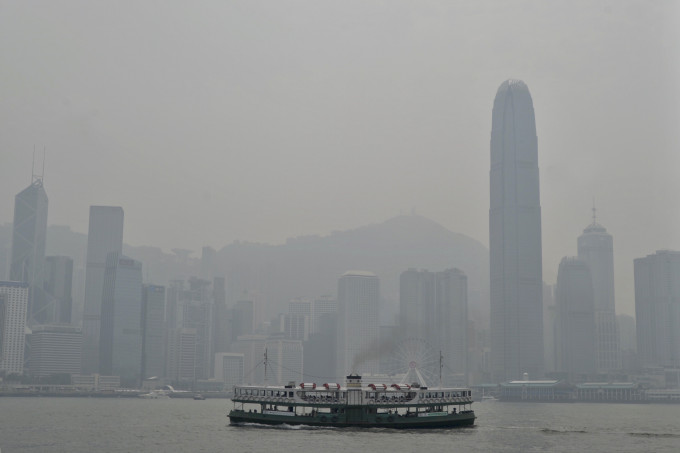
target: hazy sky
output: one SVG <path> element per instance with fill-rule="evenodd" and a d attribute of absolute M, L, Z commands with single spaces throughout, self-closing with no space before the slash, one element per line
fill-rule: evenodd
<path fill-rule="evenodd" d="M 148 1 L 2 1 L 0 13 L 0 223 L 13 221 L 13 196 L 30 182 L 32 150 L 47 148 L 45 184 L 50 200 L 49 224 L 70 224 L 75 231 L 87 232 L 89 204 L 121 205 L 125 210 L 125 241 L 130 244 L 193 248 L 208 244 L 219 248 L 237 239 L 281 244 L 289 236 L 320 234 L 377 222 L 412 210 L 488 245 L 489 149 L 492 104 L 497 87 L 508 77 L 525 80 L 533 97 L 538 129 L 545 281 L 554 283 L 561 256 L 576 254 L 576 238 L 590 221 L 593 196 L 599 209 L 599 220 L 614 235 L 617 273 L 617 300 L 620 311 L 632 312 L 632 259 L 662 248 L 680 249 L 680 106 L 680 1 L 343 1 L 193 1 Z"/>

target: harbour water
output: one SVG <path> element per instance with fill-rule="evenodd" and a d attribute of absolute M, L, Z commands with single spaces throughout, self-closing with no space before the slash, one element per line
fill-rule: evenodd
<path fill-rule="evenodd" d="M 195 401 L 191 399 L 161 399 L 157 400 L 92 398 L 0 398 L 0 449 L 2 453 L 65 452 L 316 452 L 387 452 L 492 451 L 515 452 L 547 451 L 556 452 L 680 452 L 680 405 L 622 404 L 568 404 L 483 402 L 474 405 L 478 418 L 476 427 L 471 428 L 440 430 L 412 431 L 337 429 L 274 428 L 257 426 L 231 427 L 225 414 L 232 406 L 230 401 L 222 399 Z"/>

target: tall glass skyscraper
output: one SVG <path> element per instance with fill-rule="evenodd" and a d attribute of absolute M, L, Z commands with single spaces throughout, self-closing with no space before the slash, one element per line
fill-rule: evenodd
<path fill-rule="evenodd" d="M 100 373 L 104 375 L 113 375 L 120 376 L 121 384 L 129 386 L 136 386 L 140 384 L 142 361 L 142 266 L 140 262 L 124 256 L 116 252 L 108 253 L 106 264 L 102 293 L 100 335 L 99 343 L 100 349 Z"/>
<path fill-rule="evenodd" d="M 43 291 L 43 273 L 45 257 L 45 246 L 47 225 L 48 199 L 44 189 L 42 179 L 34 179 L 32 184 L 15 196 L 15 200 L 12 245 L 9 280 L 29 283 L 28 321 L 29 325 L 55 322 L 49 316 Z"/>
<path fill-rule="evenodd" d="M 88 238 L 83 322 L 83 374 L 99 373 L 99 344 L 102 297 L 107 255 L 112 252 L 122 253 L 122 244 L 124 215 L 122 207 L 102 206 L 90 206 Z"/>
<path fill-rule="evenodd" d="M 543 376 L 542 274 L 541 217 L 536 127 L 532 98 L 525 83 L 518 80 L 508 80 L 501 84 L 494 100 L 490 149 L 490 211 L 489 215 L 490 257 L 491 371 L 496 382 L 521 378 L 524 372 L 535 378 Z"/>

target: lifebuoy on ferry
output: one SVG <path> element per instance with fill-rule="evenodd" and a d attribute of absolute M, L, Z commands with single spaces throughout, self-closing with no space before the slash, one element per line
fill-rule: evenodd
<path fill-rule="evenodd" d="M 387 419 L 388 422 L 393 422 L 394 420 L 395 419 L 391 416 L 388 416 Z"/>
<path fill-rule="evenodd" d="M 321 422 L 325 422 L 327 421 L 327 417 L 326 416 L 322 416 L 321 418 L 320 416 L 320 420 Z"/>

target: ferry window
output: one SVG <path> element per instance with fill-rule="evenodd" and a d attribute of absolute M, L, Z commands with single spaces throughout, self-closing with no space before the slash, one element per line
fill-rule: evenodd
<path fill-rule="evenodd" d="M 293 397 L 293 392 L 289 392 L 289 397 Z"/>

